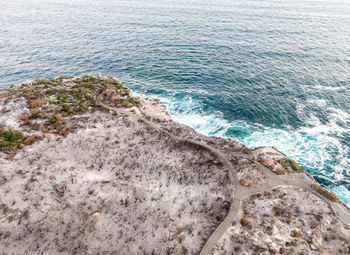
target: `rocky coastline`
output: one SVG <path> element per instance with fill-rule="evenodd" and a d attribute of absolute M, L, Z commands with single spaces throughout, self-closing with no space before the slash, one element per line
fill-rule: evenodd
<path fill-rule="evenodd" d="M 237 140 L 205 136 L 197 133 L 192 129 L 173 120 L 159 100 L 152 98 L 135 97 L 130 90 L 115 78 L 106 76 L 98 77 L 85 76 L 81 77 L 62 77 L 54 79 L 40 79 L 20 84 L 0 92 L 0 249 L 3 254 L 350 254 L 350 210 L 332 193 L 322 188 L 295 162 L 274 148 L 264 147 L 249 149 Z"/>

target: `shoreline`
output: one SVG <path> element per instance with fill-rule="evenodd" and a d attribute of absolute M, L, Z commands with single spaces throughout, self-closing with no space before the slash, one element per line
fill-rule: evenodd
<path fill-rule="evenodd" d="M 184 125 L 190 126 L 190 127 L 194 128 L 195 131 L 200 133 L 203 135 L 205 135 L 217 137 L 225 139 L 227 138 L 236 139 L 238 138 L 234 138 L 226 136 L 218 136 L 214 134 L 215 135 L 208 135 L 207 132 L 201 132 L 197 130 L 189 124 L 180 120 L 176 120 L 180 123 Z M 153 99 L 157 100 L 161 100 L 162 99 L 155 95 L 149 96 L 145 94 L 140 94 L 136 93 L 137 96 L 140 97 L 144 97 Z M 35 79 L 31 80 L 30 79 L 28 80 L 18 84 L 13 85 L 8 88 L 0 89 L 0 91 L 10 89 L 24 83 L 30 83 Z M 311 173 L 309 172 L 313 170 L 305 170 L 305 168 L 303 168 L 306 173 L 310 175 L 313 179 L 318 176 L 314 173 L 314 175 Z M 281 153 L 285 155 L 286 154 L 282 152 L 275 146 L 263 145 L 258 147 L 273 147 Z M 252 147 L 249 146 L 241 140 L 238 140 L 250 149 L 253 149 L 257 147 Z M 336 193 L 327 187 L 324 187 L 324 184 L 319 184 L 330 192 Z M 347 204 L 341 197 L 340 200 L 349 208 L 350 208 L 350 204 Z M 51 78 L 53 79 L 57 79 L 61 77 L 56 77 L 58 78 Z M 42 78 L 38 78 L 37 81 L 38 79 L 40 80 Z M 73 77 L 71 76 L 66 76 L 69 77 Z M 294 157 L 293 160 L 295 160 Z M 338 197 L 340 196 L 338 195 L 337 195 Z"/>
<path fill-rule="evenodd" d="M 196 101 L 190 104 L 183 100 L 174 98 L 176 103 L 172 103 L 173 96 L 167 96 L 163 97 L 159 95 L 169 108 L 170 112 L 176 121 L 191 127 L 202 134 L 224 138 L 231 138 L 235 136 L 227 135 L 231 128 L 238 131 L 239 140 L 245 144 L 250 149 L 261 146 L 273 146 L 279 148 L 291 158 L 295 160 L 309 173 L 320 182 L 323 187 L 337 194 L 340 199 L 350 207 L 350 194 L 346 185 L 350 180 L 346 171 L 349 160 L 341 160 L 348 158 L 348 147 L 341 141 L 337 138 L 340 134 L 337 130 L 334 139 L 332 139 L 333 135 L 329 133 L 329 126 L 321 126 L 326 128 L 326 135 L 315 131 L 315 128 L 307 128 L 307 125 L 296 129 L 281 128 L 257 127 L 244 121 L 236 121 L 233 119 L 224 119 L 220 114 L 216 115 L 213 107 L 207 111 L 196 110 L 204 108 L 200 101 Z M 337 173 L 341 175 L 342 179 L 332 177 Z M 176 113 L 180 104 L 186 104 L 180 107 L 180 113 Z M 334 118 L 339 118 L 337 114 Z"/>
<path fill-rule="evenodd" d="M 110 200 L 109 193 L 120 185 L 121 193 L 125 184 L 134 189 L 144 189 L 151 184 L 159 188 L 147 190 L 156 197 L 140 201 L 134 190 L 124 209 L 129 210 L 129 202 L 136 206 L 157 206 L 172 215 L 166 199 L 160 195 L 165 192 L 170 196 L 180 197 L 180 201 L 173 205 L 182 204 L 182 211 L 174 214 L 173 227 L 163 227 L 162 232 L 167 233 L 181 229 L 168 244 L 183 252 L 196 249 L 195 253 L 210 254 L 213 248 L 219 246 L 228 248 L 221 242 L 233 227 L 231 223 L 241 216 L 242 202 L 275 189 L 290 195 L 289 186 L 300 189 L 296 198 L 301 205 L 307 206 L 310 201 L 318 201 L 314 208 L 320 217 L 341 220 L 337 223 L 346 233 L 346 224 L 350 224 L 350 210 L 334 196 L 321 189 L 313 187 L 313 179 L 295 163 L 273 148 L 266 147 L 249 149 L 235 139 L 226 139 L 201 135 L 190 128 L 172 120 L 166 109 L 159 100 L 134 97 L 129 89 L 114 78 L 85 76 L 80 78 L 66 78 L 50 80 L 40 79 L 29 85 L 23 84 L 13 88 L 18 91 L 11 95 L 4 96 L 0 92 L 0 104 L 9 105 L 10 109 L 2 110 L 6 115 L 0 121 L 8 126 L 2 132 L 10 131 L 9 124 L 17 126 L 17 130 L 32 128 L 28 136 L 23 135 L 10 145 L 14 147 L 0 155 L 6 158 L 0 162 L 7 170 L 2 173 L 3 177 L 4 189 L 19 179 L 28 177 L 11 177 L 11 173 L 24 163 L 43 168 L 44 162 L 48 161 L 52 168 L 62 172 L 62 176 L 51 173 L 54 177 L 62 180 L 53 182 L 52 190 L 59 195 L 59 199 L 68 199 L 67 190 L 72 198 L 79 197 L 80 188 L 89 190 L 93 187 L 97 177 L 102 183 L 99 191 L 87 192 L 93 196 L 104 196 Z M 97 208 L 107 206 L 103 204 L 91 207 L 88 219 L 105 215 L 104 223 L 93 220 L 97 235 L 102 233 L 100 227 L 111 222 L 110 210 L 123 210 L 116 208 L 105 211 Z M 27 184 L 16 189 L 29 189 L 31 195 L 43 190 L 41 186 L 36 185 L 35 178 L 45 182 L 49 181 L 45 176 L 50 170 L 45 171 L 30 177 Z M 92 182 L 80 171 L 70 170 L 79 185 L 75 186 L 73 178 L 71 185 L 65 169 L 87 167 L 92 164 L 89 174 L 93 177 Z M 203 201 L 199 207 L 194 207 L 193 201 L 184 202 L 188 196 L 179 190 L 168 188 L 175 184 L 190 193 L 199 201 Z M 182 229 L 182 216 L 191 221 L 197 221 L 198 232 Z M 5 194 L 6 216 L 12 216 L 13 210 L 9 198 Z M 75 155 L 73 158 L 60 149 L 55 149 L 55 154 L 40 148 L 59 148 L 61 145 Z M 102 154 L 86 144 L 101 146 L 107 155 Z M 128 171 L 107 162 L 123 162 Z M 264 201 L 284 204 L 282 199 L 270 200 L 267 194 Z M 95 159 L 90 164 L 82 151 L 85 151 Z M 108 178 L 116 166 L 119 170 L 115 171 L 116 180 Z M 297 210 L 292 213 L 301 218 L 308 217 Z M 109 133 L 119 136 L 118 141 L 112 142 Z M 16 198 L 21 192 L 13 190 L 9 193 Z M 158 178 L 149 180 L 155 171 L 159 171 Z M 60 213 L 71 215 L 71 211 L 61 208 Z M 259 225 L 248 221 L 247 225 L 260 229 Z M 268 216 L 274 219 L 282 214 L 284 209 L 280 213 Z M 271 242 L 275 245 L 280 245 L 273 235 Z M 149 165 L 143 160 L 158 159 Z M 136 217 L 140 214 L 128 212 L 129 217 Z M 31 218 L 27 216 L 26 220 L 36 228 Z M 28 210 L 30 215 L 38 213 L 35 209 Z M 253 244 L 249 242 L 242 246 L 248 249 Z M 149 174 L 137 171 L 149 168 Z M 28 160 L 31 156 L 40 158 L 36 161 Z M 115 158 L 107 161 L 111 151 Z M 134 247 L 119 246 L 126 251 Z M 64 161 L 55 162 L 54 155 Z M 126 226 L 120 225 L 120 230 L 126 231 Z M 157 216 L 166 219 L 167 213 Z M 241 225 L 245 228 L 245 220 L 241 219 Z M 82 200 L 91 201 L 88 197 L 81 197 Z M 74 240 L 70 247 L 77 247 Z M 167 158 L 168 162 L 165 166 L 163 158 Z M 321 203 L 329 206 L 324 208 L 320 207 Z M 151 220 L 148 224 L 158 225 Z M 169 179 L 163 181 L 163 174 Z M 203 197 L 203 191 L 210 195 Z M 113 235 L 115 231 L 111 229 L 109 234 Z M 17 99 L 21 107 L 14 103 Z M 80 165 L 74 163 L 79 158 Z M 159 195 L 156 189 L 163 190 Z M 27 105 L 30 110 L 23 111 Z M 10 115 L 14 120 L 8 122 Z M 121 152 L 125 153 L 122 157 L 118 156 Z M 159 243 L 155 236 L 153 242 Z M 288 229 L 289 223 L 282 228 Z M 91 143 L 91 139 L 100 141 Z M 140 163 L 137 158 L 144 158 Z M 92 239 L 97 244 L 95 235 Z M 125 163 L 123 157 L 129 158 Z M 29 209 L 32 205 L 25 203 Z M 11 226 L 4 222 L 6 228 Z M 46 155 L 42 160 L 41 153 Z M 193 218 L 192 213 L 199 216 Z M 305 228 L 313 228 L 306 224 Z M 143 249 L 151 249 L 141 245 Z M 155 203 L 149 201 L 164 201 Z M 294 225 L 300 227 L 296 221 Z"/>

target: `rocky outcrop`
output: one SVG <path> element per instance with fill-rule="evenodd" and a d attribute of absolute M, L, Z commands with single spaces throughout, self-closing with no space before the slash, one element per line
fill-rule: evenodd
<path fill-rule="evenodd" d="M 4 254 L 208 254 L 245 254 L 297 254 L 348 254 L 350 250 L 349 210 L 346 206 L 316 185 L 311 178 L 295 163 L 274 149 L 264 148 L 248 149 L 237 140 L 203 136 L 192 129 L 173 121 L 160 101 L 156 99 L 134 97 L 129 89 L 114 78 L 85 76 L 80 78 L 66 77 L 50 80 L 42 79 L 18 85 L 0 93 L 0 248 Z"/>

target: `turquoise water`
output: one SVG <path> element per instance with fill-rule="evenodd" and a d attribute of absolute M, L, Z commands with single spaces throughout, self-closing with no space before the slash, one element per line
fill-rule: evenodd
<path fill-rule="evenodd" d="M 236 137 L 248 146 L 273 145 L 296 160 L 326 188 L 333 191 L 350 206 L 350 1 L 244 1 L 174 0 L 166 1 L 156 0 L 148 1 L 56 0 L 8 1 L 0 0 L 0 87 L 5 88 L 17 83 L 39 77 L 56 77 L 61 75 L 108 74 L 116 76 L 137 93 L 160 97 L 176 120 L 191 126 L 201 133 L 225 137 Z"/>

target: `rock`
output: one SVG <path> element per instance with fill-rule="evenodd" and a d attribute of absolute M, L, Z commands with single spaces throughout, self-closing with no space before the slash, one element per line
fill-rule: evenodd
<path fill-rule="evenodd" d="M 91 216 L 94 217 L 99 217 L 101 214 L 98 212 L 93 213 Z"/>
<path fill-rule="evenodd" d="M 177 237 L 177 238 L 179 241 L 181 243 L 185 237 L 185 236 L 184 232 L 182 232 L 178 234 Z"/>

